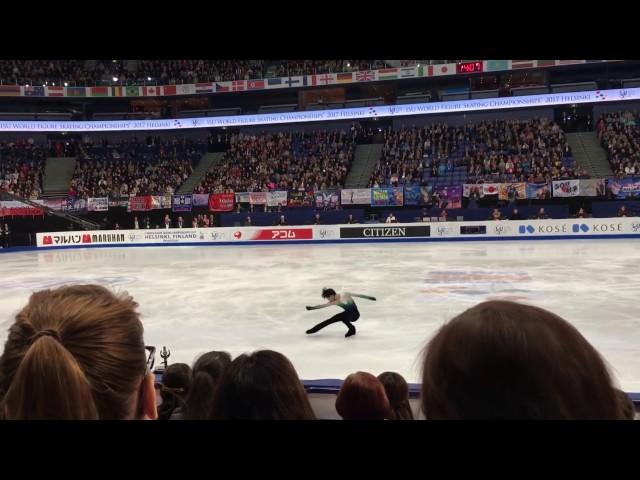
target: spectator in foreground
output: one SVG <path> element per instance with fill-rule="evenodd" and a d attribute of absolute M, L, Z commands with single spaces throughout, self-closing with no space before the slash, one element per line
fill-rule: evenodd
<path fill-rule="evenodd" d="M 397 223 L 397 220 L 392 211 L 387 217 L 385 221 L 385 223 Z"/>
<path fill-rule="evenodd" d="M 345 380 L 339 392 L 335 403 L 338 414 L 345 420 L 384 420 L 390 418 L 392 414 L 391 407 L 383 385 L 380 380 L 370 373 L 364 372 L 357 372 L 348 376 Z"/>
<path fill-rule="evenodd" d="M 514 208 L 511 217 L 510 215 L 510 220 L 523 220 L 523 218 L 521 214 L 519 212 L 517 208 Z"/>
<path fill-rule="evenodd" d="M 400 374 L 393 372 L 384 372 L 377 377 L 383 385 L 390 404 L 391 410 L 390 420 L 412 420 L 414 419 L 409 400 L 409 391 L 407 382 Z"/>
<path fill-rule="evenodd" d="M 603 359 L 590 343 L 570 324 L 560 317 L 542 308 L 505 301 L 489 301 L 478 304 L 452 319 L 439 330 L 426 347 L 423 365 L 422 394 L 422 407 L 427 419 L 624 419 L 624 413 L 611 376 Z"/>
<path fill-rule="evenodd" d="M 168 366 L 166 370 L 163 372 L 161 390 L 162 403 L 158 409 L 158 420 L 180 419 L 184 412 L 185 400 L 189 394 L 191 386 L 191 369 L 188 364 L 181 363 L 177 363 Z"/>
<path fill-rule="evenodd" d="M 489 220 L 494 221 L 498 221 L 502 220 L 502 216 L 500 210 L 496 208 L 497 209 L 494 209 L 491 216 Z"/>
<path fill-rule="evenodd" d="M 279 226 L 285 226 L 289 224 L 287 222 L 284 215 L 281 215 L 277 224 Z"/>
<path fill-rule="evenodd" d="M 51 290 L 44 290 L 32 294 L 27 305 L 17 314 L 8 336 L 0 363 L 0 415 L 7 419 L 18 420 L 98 420 L 153 419 L 157 417 L 153 374 L 148 371 L 143 336 L 143 329 L 137 310 L 137 303 L 126 292 L 116 295 L 102 286 L 94 285 L 73 285 Z"/>
<path fill-rule="evenodd" d="M 207 420 L 211 418 L 214 394 L 215 388 L 224 372 L 231 362 L 231 356 L 226 352 L 213 351 L 204 354 L 198 358 L 193 367 L 192 372 L 192 380 L 191 389 L 183 410 L 184 414 L 180 416 L 174 414 L 173 419 L 200 420 Z"/>
<path fill-rule="evenodd" d="M 306 393 L 294 367 L 284 355 L 270 350 L 260 350 L 249 355 L 243 354 L 233 360 L 223 375 L 216 389 L 212 409 L 212 419 L 217 420 L 313 420 L 315 417 Z"/>

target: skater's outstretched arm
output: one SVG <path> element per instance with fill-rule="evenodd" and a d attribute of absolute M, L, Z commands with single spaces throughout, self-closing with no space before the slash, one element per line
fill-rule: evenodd
<path fill-rule="evenodd" d="M 324 308 L 335 305 L 338 303 L 335 301 L 332 302 L 327 302 L 329 303 L 313 306 L 306 306 L 305 308 L 308 310 L 312 310 Z"/>
<path fill-rule="evenodd" d="M 353 297 L 362 298 L 374 301 L 376 301 L 376 297 L 369 296 L 361 294 L 349 293 L 349 295 Z"/>

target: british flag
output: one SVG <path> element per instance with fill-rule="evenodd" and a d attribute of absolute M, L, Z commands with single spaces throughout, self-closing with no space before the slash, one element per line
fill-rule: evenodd
<path fill-rule="evenodd" d="M 375 72 L 373 71 L 360 71 L 356 72 L 356 81 L 359 82 L 371 81 L 375 80 Z"/>

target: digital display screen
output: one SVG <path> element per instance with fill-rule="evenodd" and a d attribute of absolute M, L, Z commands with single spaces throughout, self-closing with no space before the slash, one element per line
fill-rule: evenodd
<path fill-rule="evenodd" d="M 468 235 L 475 234 L 473 235 L 482 234 L 486 234 L 486 226 L 484 225 L 479 225 L 475 226 L 461 226 L 460 229 L 460 234 L 463 235 Z"/>
<path fill-rule="evenodd" d="M 483 62 L 479 61 L 474 62 L 461 62 L 457 64 L 457 73 L 477 73 L 483 71 Z"/>

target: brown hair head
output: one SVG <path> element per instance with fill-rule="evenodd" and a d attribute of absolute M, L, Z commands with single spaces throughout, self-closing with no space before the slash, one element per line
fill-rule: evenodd
<path fill-rule="evenodd" d="M 306 393 L 296 371 L 290 361 L 283 354 L 269 350 L 261 350 L 248 355 L 244 354 L 234 359 L 226 369 L 215 390 L 212 412 L 212 419 L 233 420 L 309 420 L 315 418 Z"/>
<path fill-rule="evenodd" d="M 558 316 L 542 308 L 505 301 L 488 301 L 472 307 L 445 324 L 427 345 L 424 358 L 422 388 L 422 407 L 428 419 L 621 419 L 622 413 L 611 377 L 601 356 L 573 326 Z"/>
<path fill-rule="evenodd" d="M 399 374 L 395 372 L 385 372 L 377 376 L 384 388 L 391 407 L 391 414 L 390 419 L 395 420 L 412 420 L 414 419 L 409 400 L 409 389 L 406 380 Z"/>
<path fill-rule="evenodd" d="M 191 389 L 185 403 L 185 413 L 184 418 L 191 420 L 205 420 L 211 418 L 215 387 L 226 369 L 231 364 L 231 357 L 229 353 L 218 351 L 211 351 L 200 356 L 194 364 L 192 371 L 192 380 Z"/>
<path fill-rule="evenodd" d="M 124 419 L 137 416 L 138 398 L 141 383 L 146 373 L 145 349 L 142 336 L 143 328 L 136 310 L 137 304 L 128 294 L 116 295 L 103 287 L 95 285 L 78 285 L 37 292 L 31 296 L 27 305 L 16 316 L 15 322 L 10 328 L 3 355 L 0 359 L 0 393 L 3 411 L 9 419 Z"/>
<path fill-rule="evenodd" d="M 343 383 L 335 402 L 337 412 L 344 420 L 383 420 L 389 418 L 391 414 L 391 408 L 384 387 L 378 378 L 371 374 L 366 372 L 357 372 L 348 376 Z"/>
<path fill-rule="evenodd" d="M 192 377 L 191 367 L 183 363 L 175 363 L 168 366 L 164 371 L 162 375 L 162 385 L 160 390 L 162 403 L 158 409 L 158 420 L 169 420 L 174 411 L 180 408 L 184 408 L 186 398 L 189 394 L 191 389 Z"/>

